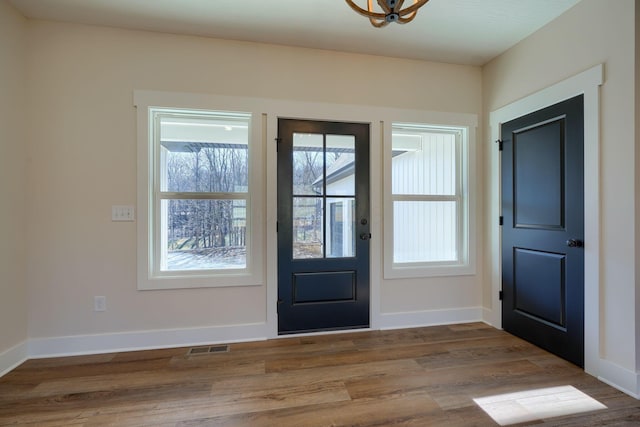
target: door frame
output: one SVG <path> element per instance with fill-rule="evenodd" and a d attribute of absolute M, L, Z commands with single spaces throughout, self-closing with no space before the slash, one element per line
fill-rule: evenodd
<path fill-rule="evenodd" d="M 278 324 L 279 336 L 287 335 L 358 329 L 369 329 L 371 325 L 371 305 L 370 301 L 371 279 L 371 240 L 356 237 L 364 232 L 371 235 L 371 167 L 370 156 L 371 148 L 371 123 L 307 119 L 303 120 L 278 117 L 278 159 L 284 163 L 277 167 L 278 188 L 282 184 L 286 187 L 277 192 L 278 240 L 277 253 Z M 304 258 L 295 258 L 293 249 L 294 237 L 291 229 L 294 218 L 294 199 L 306 195 L 292 190 L 294 163 L 292 156 L 295 151 L 295 135 L 299 133 L 310 133 L 322 137 L 322 170 L 323 191 L 318 195 L 310 195 L 323 203 L 322 227 L 324 238 L 323 252 L 320 257 Z M 301 279 L 316 274 L 340 274 L 351 273 L 352 294 L 350 299 L 341 298 L 319 301 L 296 302 L 291 292 L 296 293 L 295 278 Z M 326 154 L 330 152 L 329 145 L 331 135 L 351 136 L 353 145 L 353 193 L 331 195 Z M 327 254 L 328 240 L 334 236 L 328 232 L 328 222 L 333 222 L 333 204 L 327 206 L 332 199 L 350 202 L 353 207 L 353 243 L 354 251 L 352 255 L 334 257 Z"/>
<path fill-rule="evenodd" d="M 501 140 L 501 124 L 530 113 L 582 94 L 584 95 L 584 169 L 591 172 L 584 176 L 585 243 L 584 260 L 585 264 L 584 303 L 584 371 L 595 376 L 601 376 L 603 372 L 603 362 L 600 356 L 600 299 L 599 295 L 600 281 L 600 204 L 599 112 L 600 108 L 599 88 L 603 83 L 603 63 L 492 112 L 489 117 L 491 141 Z M 488 235 L 490 248 L 491 308 L 485 319 L 495 327 L 502 328 L 502 303 L 499 299 L 502 276 L 501 253 L 501 231 L 498 220 L 501 213 L 501 180 L 500 159 L 497 144 L 491 143 L 487 178 L 490 195 L 488 214 L 485 224 L 490 227 Z"/>
<path fill-rule="evenodd" d="M 369 124 L 369 180 L 371 189 L 381 180 L 381 173 L 371 165 L 382 164 L 382 151 L 376 148 L 381 146 L 382 126 L 380 120 L 371 120 L 380 115 L 375 113 L 375 109 L 367 109 L 355 110 L 347 105 L 343 107 L 338 105 L 291 102 L 285 102 L 263 116 L 266 147 L 266 164 L 267 178 L 265 183 L 266 201 L 266 219 L 267 223 L 265 255 L 266 275 L 266 334 L 268 339 L 282 337 L 278 332 L 277 302 L 278 298 L 277 257 L 277 244 L 278 238 L 275 225 L 277 221 L 277 161 L 276 140 L 278 136 L 278 119 L 288 119 Z M 374 237 L 370 242 L 369 263 L 369 328 L 358 330 L 380 329 L 380 272 L 372 266 L 381 264 L 381 247 L 382 225 L 380 221 L 381 215 L 381 194 L 371 190 L 369 203 L 370 215 L 370 231 Z M 318 332 L 294 334 L 294 336 L 330 334 L 345 331 L 324 331 Z"/>

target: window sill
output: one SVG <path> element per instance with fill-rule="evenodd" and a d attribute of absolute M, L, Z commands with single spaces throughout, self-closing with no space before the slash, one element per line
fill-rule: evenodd
<path fill-rule="evenodd" d="M 177 275 L 150 277 L 138 277 L 137 290 L 160 290 L 183 289 L 206 288 L 236 287 L 259 286 L 263 284 L 254 274 L 246 273 L 230 274 L 223 274 L 219 273 L 214 275 Z"/>
<path fill-rule="evenodd" d="M 467 264 L 462 264 L 448 265 L 444 264 L 434 265 L 419 265 L 403 266 L 400 264 L 394 264 L 385 266 L 383 278 L 386 279 L 422 278 L 431 277 L 454 276 L 467 276 L 476 274 L 475 266 Z"/>

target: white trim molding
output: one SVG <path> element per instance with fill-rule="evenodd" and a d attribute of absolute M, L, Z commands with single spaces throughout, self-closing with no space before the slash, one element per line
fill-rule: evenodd
<path fill-rule="evenodd" d="M 74 336 L 43 338 L 33 338 L 28 341 L 28 358 L 40 358 L 94 354 L 166 348 L 185 347 L 226 343 L 265 340 L 267 335 L 266 323 L 253 324 L 177 329 L 157 330 Z"/>
<path fill-rule="evenodd" d="M 483 322 L 482 317 L 483 307 L 468 307 L 466 308 L 460 308 L 409 312 L 391 313 L 381 313 L 379 322 L 381 330 L 432 326 L 454 324 L 473 322 Z"/>
<path fill-rule="evenodd" d="M 585 169 L 591 172 L 584 177 L 585 213 L 585 340 L 585 371 L 632 395 L 636 395 L 637 386 L 629 383 L 627 375 L 623 385 L 621 381 L 622 376 L 614 373 L 620 370 L 606 368 L 612 363 L 600 357 L 600 246 L 600 160 L 599 156 L 600 138 L 599 120 L 600 102 L 599 88 L 604 83 L 604 65 L 600 64 L 578 74 L 490 113 L 491 141 L 500 140 L 500 125 L 510 120 L 582 94 L 584 95 L 584 161 Z M 489 236 L 491 248 L 491 300 L 492 308 L 484 313 L 484 320 L 498 328 L 502 328 L 501 313 L 501 302 L 498 297 L 501 286 L 501 231 L 497 221 L 492 221 Z M 497 144 L 492 144 L 489 169 L 490 197 L 489 218 L 497 218 L 500 214 L 500 164 Z"/>
<path fill-rule="evenodd" d="M 640 400 L 640 390 L 638 387 L 639 382 L 638 373 L 629 370 L 602 358 L 599 362 L 599 374 L 596 376 L 599 380 L 635 398 Z"/>
<path fill-rule="evenodd" d="M 28 359 L 28 341 L 24 341 L 0 353 L 0 377 L 1 377 L 8 373 L 24 362 Z"/>

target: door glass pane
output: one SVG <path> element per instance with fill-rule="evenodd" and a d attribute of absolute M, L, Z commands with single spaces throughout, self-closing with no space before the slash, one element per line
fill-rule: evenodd
<path fill-rule="evenodd" d="M 293 197 L 293 259 L 321 258 L 324 256 L 323 215 L 323 198 L 313 197 Z"/>
<path fill-rule="evenodd" d="M 328 195 L 338 195 L 355 196 L 355 136 L 351 135 L 326 135 L 326 190 Z"/>
<path fill-rule="evenodd" d="M 394 263 L 400 263 L 454 261 L 458 260 L 457 247 L 457 203 L 453 201 L 394 201 L 394 208 Z"/>
<path fill-rule="evenodd" d="M 293 195 L 316 195 L 323 194 L 323 182 L 322 180 L 324 164 L 323 147 L 323 134 L 313 134 L 293 133 L 293 151 L 292 155 L 293 165 Z"/>
<path fill-rule="evenodd" d="M 328 215 L 326 219 L 327 237 L 327 245 L 326 256 L 329 258 L 342 257 L 355 257 L 355 198 L 327 198 L 327 209 Z"/>

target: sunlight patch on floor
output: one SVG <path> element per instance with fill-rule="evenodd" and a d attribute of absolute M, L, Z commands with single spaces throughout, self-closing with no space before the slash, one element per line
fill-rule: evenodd
<path fill-rule="evenodd" d="M 502 426 L 519 423 L 587 412 L 597 410 L 606 409 L 606 406 L 570 385 L 549 388 L 539 389 L 477 398 L 473 398 L 474 402 L 478 405 L 495 421 Z"/>

